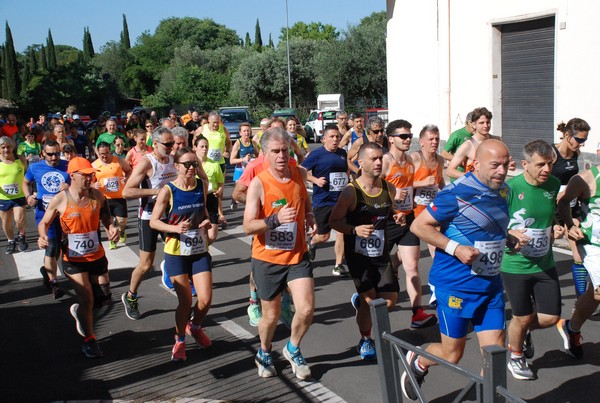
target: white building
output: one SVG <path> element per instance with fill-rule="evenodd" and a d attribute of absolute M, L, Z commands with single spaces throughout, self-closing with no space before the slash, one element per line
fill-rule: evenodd
<path fill-rule="evenodd" d="M 592 128 L 583 152 L 595 154 L 600 138 L 600 75 L 597 70 L 600 63 L 600 2 L 592 0 L 386 0 L 388 17 L 387 34 L 389 120 L 402 118 L 411 122 L 416 133 L 424 124 L 433 123 L 439 125 L 442 139 L 447 139 L 450 132 L 462 126 L 467 112 L 479 106 L 485 106 L 493 112 L 492 134 L 501 136 L 513 155 L 519 155 L 523 145 L 535 138 L 558 143 L 561 134 L 555 130 L 558 123 L 576 117 L 584 118 Z"/>

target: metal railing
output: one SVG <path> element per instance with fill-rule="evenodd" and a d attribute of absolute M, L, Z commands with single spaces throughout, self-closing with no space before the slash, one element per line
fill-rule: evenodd
<path fill-rule="evenodd" d="M 454 400 L 454 402 L 460 402 L 475 388 L 476 401 L 486 403 L 512 402 L 519 403 L 525 403 L 522 399 L 506 389 L 507 381 L 507 349 L 497 346 L 487 346 L 483 348 L 483 376 L 473 374 L 458 366 L 446 361 L 392 335 L 386 301 L 382 299 L 371 301 L 370 306 L 376 350 L 378 354 L 378 369 L 384 402 L 399 402 L 403 400 L 401 384 L 401 374 L 408 369 L 408 363 L 403 349 L 412 351 L 454 372 L 466 377 L 469 381 Z M 412 371 L 408 370 L 407 374 L 421 402 L 427 401 L 419 388 Z M 402 372 L 398 363 L 402 363 Z"/>

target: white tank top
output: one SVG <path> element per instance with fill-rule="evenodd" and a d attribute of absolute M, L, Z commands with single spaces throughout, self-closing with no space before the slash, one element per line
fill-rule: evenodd
<path fill-rule="evenodd" d="M 142 183 L 142 188 L 147 189 L 160 189 L 177 177 L 177 172 L 174 166 L 173 156 L 169 155 L 169 163 L 161 163 L 155 158 L 153 154 L 148 154 L 143 157 L 148 159 L 152 165 L 153 171 L 152 176 L 146 178 Z M 139 218 L 145 220 L 149 220 L 156 200 L 156 195 L 149 197 L 140 198 L 140 205 Z"/>

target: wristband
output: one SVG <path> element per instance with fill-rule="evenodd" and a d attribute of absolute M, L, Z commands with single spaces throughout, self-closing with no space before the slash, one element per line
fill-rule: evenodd
<path fill-rule="evenodd" d="M 352 235 L 357 235 L 356 231 L 356 227 L 353 227 L 352 231 Z"/>
<path fill-rule="evenodd" d="M 460 246 L 461 245 L 457 242 L 453 240 L 449 240 L 449 241 L 444 249 L 446 253 L 452 256 L 454 256 L 456 250 L 458 246 Z"/>
<path fill-rule="evenodd" d="M 272 214 L 271 216 L 265 217 L 264 221 L 267 227 L 267 229 L 272 230 L 280 226 L 281 225 L 278 218 L 277 214 Z"/>

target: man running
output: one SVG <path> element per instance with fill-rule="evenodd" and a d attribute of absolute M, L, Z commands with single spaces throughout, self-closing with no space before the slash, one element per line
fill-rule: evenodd
<path fill-rule="evenodd" d="M 348 168 L 346 152 L 338 147 L 340 139 L 340 133 L 336 125 L 328 125 L 325 129 L 322 138 L 323 146 L 310 153 L 300 165 L 309 171 L 307 175 L 308 181 L 314 184 L 312 202 L 318 231 L 312 237 L 309 246 L 309 257 L 312 262 L 315 258 L 317 245 L 329 240 L 331 229 L 329 225 L 329 216 L 343 189 L 348 183 Z M 334 248 L 335 256 L 335 265 L 331 274 L 336 276 L 347 275 L 346 269 L 343 265 L 344 250 L 343 235 L 337 232 Z"/>
<path fill-rule="evenodd" d="M 254 236 L 252 248 L 252 270 L 259 298 L 261 299 L 263 316 L 259 323 L 260 348 L 256 355 L 255 362 L 258 368 L 258 375 L 262 377 L 271 377 L 277 375 L 271 354 L 272 342 L 281 308 L 281 296 L 284 289 L 289 288 L 295 303 L 296 311 L 291 328 L 291 336 L 283 350 L 283 355 L 290 363 L 297 378 L 304 380 L 311 376 L 310 368 L 304 359 L 299 347 L 303 337 L 311 325 L 314 311 L 314 282 L 306 245 L 306 228 L 313 231 L 316 226 L 310 200 L 307 196 L 305 172 L 301 168 L 288 166 L 290 139 L 284 130 L 273 128 L 266 131 L 261 138 L 261 147 L 269 166 L 253 179 L 248 189 L 244 214 L 244 228 L 246 233 Z"/>
<path fill-rule="evenodd" d="M 356 320 L 361 337 L 357 349 L 362 359 L 369 360 L 376 358 L 375 344 L 371 336 L 372 324 L 368 303 L 378 298 L 385 299 L 389 311 L 395 306 L 399 289 L 397 271 L 391 264 L 387 235 L 388 219 L 393 213 L 393 206 L 396 188 L 381 177 L 383 154 L 382 146 L 373 142 L 367 142 L 360 147 L 358 160 L 361 168 L 361 175 L 343 190 L 329 218 L 329 223 L 332 228 L 344 234 L 344 247 L 349 270 L 361 302 L 357 309 Z M 404 218 L 399 214 L 395 214 L 394 219 L 399 220 Z"/>
<path fill-rule="evenodd" d="M 508 199 L 509 217 L 509 233 L 526 243 L 518 253 L 504 253 L 501 276 L 512 310 L 512 319 L 508 328 L 510 359 L 507 367 L 515 379 L 530 380 L 536 378 L 525 360 L 533 358 L 534 350 L 531 331 L 555 325 L 560 318 L 561 306 L 560 286 L 552 249 L 552 239 L 564 235 L 564 226 L 553 225 L 556 206 L 556 200 L 560 186 L 559 179 L 551 175 L 552 167 L 555 156 L 551 146 L 542 140 L 536 140 L 525 145 L 523 153 L 524 158 L 522 162 L 524 172 L 507 182 L 510 192 Z"/>
<path fill-rule="evenodd" d="M 35 208 L 36 225 L 39 224 L 51 199 L 57 194 L 68 187 L 70 183 L 70 176 L 67 172 L 68 162 L 60 159 L 60 148 L 57 142 L 49 139 L 44 145 L 43 150 L 44 161 L 30 165 L 25 175 L 23 189 L 28 205 Z M 45 249 L 44 264 L 40 269 L 45 287 L 51 291 L 55 300 L 61 298 L 66 292 L 58 285 L 57 272 L 57 260 L 60 254 L 60 240 L 62 236 L 59 219 L 55 218 L 49 225 L 47 231 L 48 245 Z M 33 184 L 38 191 L 32 193 Z"/>
<path fill-rule="evenodd" d="M 140 198 L 140 208 L 138 218 L 140 260 L 132 273 L 129 290 L 121 298 L 124 306 L 126 315 L 133 320 L 140 319 L 141 315 L 138 306 L 138 298 L 137 293 L 144 276 L 152 267 L 154 260 L 159 232 L 151 228 L 149 223 L 153 207 L 160 189 L 176 177 L 177 172 L 173 164 L 173 157 L 171 151 L 174 145 L 174 139 L 170 130 L 165 127 L 159 127 L 153 133 L 153 152 L 143 156 L 125 184 L 122 194 L 124 198 Z"/>
<path fill-rule="evenodd" d="M 437 248 L 428 280 L 434 288 L 440 321 L 441 343 L 431 343 L 426 351 L 454 364 L 458 363 L 464 352 L 469 326 L 473 325 L 481 348 L 491 345 L 504 347 L 505 335 L 504 299 L 500 268 L 505 245 L 515 247 L 515 239 L 506 233 L 509 221 L 507 201 L 508 189 L 504 183 L 510 161 L 508 148 L 499 140 L 486 140 L 484 146 L 478 147 L 473 163 L 474 170 L 452 184 L 445 187 L 423 213 L 416 218 L 411 228 L 419 238 Z M 429 367 L 437 364 L 411 351 L 407 355 L 408 364 L 420 388 Z M 418 396 L 415 387 L 405 371 L 401 379 L 403 393 L 408 399 L 417 400 Z"/>
<path fill-rule="evenodd" d="M 100 239 L 100 223 L 105 227 L 109 241 L 113 241 L 119 238 L 119 228 L 113 225 L 104 195 L 91 187 L 96 170 L 89 161 L 81 157 L 75 157 L 68 163 L 68 172 L 71 178 L 71 186 L 51 199 L 38 226 L 39 237 L 38 246 L 45 249 L 51 244 L 48 235 L 48 228 L 58 215 L 62 229 L 63 261 L 63 271 L 71 282 L 80 302 L 71 305 L 70 312 L 76 322 L 76 330 L 85 339 L 82 351 L 87 358 L 98 358 L 104 356 L 97 342 L 93 327 L 93 306 L 110 303 L 111 297 L 108 272 L 108 263 Z"/>

